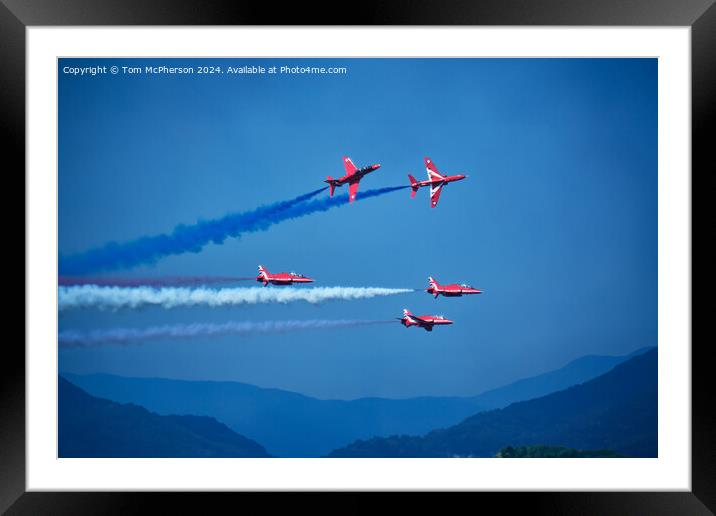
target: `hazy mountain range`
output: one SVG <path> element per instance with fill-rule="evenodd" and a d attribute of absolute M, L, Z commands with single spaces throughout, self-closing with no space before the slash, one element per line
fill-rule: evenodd
<path fill-rule="evenodd" d="M 92 395 L 122 403 L 134 403 L 156 413 L 166 415 L 190 414 L 215 418 L 239 434 L 260 443 L 273 455 L 288 457 L 313 457 L 325 455 L 356 440 L 399 434 L 419 435 L 458 423 L 467 417 L 486 410 L 504 407 L 514 402 L 540 397 L 597 377 L 623 362 L 652 348 L 644 348 L 625 356 L 586 356 L 571 362 L 559 369 L 529 378 L 471 397 L 420 397 L 404 399 L 364 398 L 353 400 L 323 400 L 284 390 L 263 388 L 239 382 L 194 381 L 149 378 L 131 378 L 104 374 L 82 375 L 63 373 L 66 378 Z M 519 443 L 504 442 L 490 452 L 495 453 L 500 446 Z"/>
<path fill-rule="evenodd" d="M 225 425 L 209 417 L 187 416 L 160 416 L 136 405 L 119 403 L 91 396 L 60 376 L 58 380 L 58 457 L 270 457 L 264 448 L 255 442 L 232 431 Z"/>
<path fill-rule="evenodd" d="M 657 350 L 653 349 L 617 365 L 608 372 L 592 380 L 539 398 L 512 404 L 505 408 L 478 413 L 451 427 L 432 431 L 423 437 L 402 435 L 374 438 L 366 441 L 360 440 L 330 453 L 329 457 L 490 457 L 506 446 L 554 445 L 578 449 L 611 450 L 620 455 L 632 457 L 656 457 L 658 453 L 658 389 Z"/>

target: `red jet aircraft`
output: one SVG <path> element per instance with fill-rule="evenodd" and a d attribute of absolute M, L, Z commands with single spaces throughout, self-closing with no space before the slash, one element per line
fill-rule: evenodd
<path fill-rule="evenodd" d="M 428 180 L 424 181 L 417 181 L 412 175 L 408 174 L 412 189 L 411 198 L 414 198 L 419 188 L 423 186 L 430 186 L 430 193 L 431 207 L 436 208 L 442 189 L 446 184 L 464 179 L 468 176 L 461 174 L 448 176 L 442 175 L 436 168 L 430 157 L 425 157 L 424 160 L 428 176 Z"/>
<path fill-rule="evenodd" d="M 477 294 L 483 293 L 482 291 L 466 284 L 458 284 L 440 285 L 433 277 L 429 277 L 429 287 L 426 292 L 433 294 L 436 299 L 440 295 L 447 297 L 460 297 L 464 295 Z"/>
<path fill-rule="evenodd" d="M 348 183 L 349 185 L 349 202 L 353 202 L 355 200 L 360 181 L 365 175 L 378 169 L 382 165 L 378 164 L 370 165 L 360 169 L 355 166 L 348 156 L 344 156 L 343 161 L 345 166 L 346 174 L 342 178 L 334 179 L 330 176 L 324 181 L 330 185 L 330 196 L 333 196 L 335 187 Z"/>
<path fill-rule="evenodd" d="M 255 280 L 263 283 L 264 287 L 270 283 L 276 285 L 290 285 L 294 283 L 309 283 L 315 281 L 312 279 L 294 272 L 288 273 L 284 272 L 272 274 L 267 271 L 262 265 L 258 266 L 259 273 Z"/>
<path fill-rule="evenodd" d="M 447 319 L 443 316 L 428 315 L 416 316 L 411 313 L 407 308 L 403 310 L 404 315 L 402 318 L 398 318 L 405 327 L 416 326 L 421 327 L 427 331 L 432 331 L 434 325 L 446 325 L 453 324 L 453 321 Z"/>

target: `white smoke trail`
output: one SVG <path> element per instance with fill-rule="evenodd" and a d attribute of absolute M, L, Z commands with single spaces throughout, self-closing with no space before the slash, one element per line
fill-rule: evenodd
<path fill-rule="evenodd" d="M 200 306 L 216 307 L 233 305 L 269 303 L 287 303 L 303 301 L 313 304 L 331 300 L 343 300 L 364 299 L 413 292 L 413 289 L 399 289 L 372 287 L 330 287 L 296 288 L 287 287 L 269 288 L 260 287 L 215 289 L 207 288 L 167 287 L 162 288 L 142 287 L 111 287 L 91 285 L 58 287 L 58 305 L 60 311 L 82 308 L 117 309 L 129 308 L 133 309 L 145 306 L 159 306 L 165 308 Z"/>
<path fill-rule="evenodd" d="M 74 331 L 63 331 L 58 334 L 59 345 L 64 348 L 72 348 L 102 345 L 118 344 L 122 345 L 149 340 L 204 337 L 202 336 L 247 335 L 273 333 L 282 333 L 303 330 L 328 329 L 394 323 L 390 320 L 288 320 L 286 321 L 274 321 L 252 322 L 248 321 L 219 323 L 202 323 L 156 326 L 144 328 L 117 328 L 106 330 L 95 330 L 85 333 Z"/>

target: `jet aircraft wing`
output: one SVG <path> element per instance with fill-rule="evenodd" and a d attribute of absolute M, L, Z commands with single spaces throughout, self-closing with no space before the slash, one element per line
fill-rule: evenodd
<path fill-rule="evenodd" d="M 444 183 L 441 183 L 436 186 L 431 188 L 430 192 L 431 196 L 431 207 L 434 208 L 437 206 L 438 202 Z"/>
<path fill-rule="evenodd" d="M 345 156 L 344 155 L 343 160 L 346 172 L 346 176 L 350 176 L 354 175 L 357 170 L 358 170 L 349 157 Z"/>
<path fill-rule="evenodd" d="M 357 195 L 359 187 L 359 180 L 354 181 L 350 182 L 349 187 L 349 202 L 353 202 L 355 199 Z"/>
<path fill-rule="evenodd" d="M 424 161 L 425 161 L 426 171 L 427 169 L 428 178 L 430 181 L 439 180 L 445 179 L 445 177 L 439 172 L 434 164 L 431 159 L 426 157 Z"/>

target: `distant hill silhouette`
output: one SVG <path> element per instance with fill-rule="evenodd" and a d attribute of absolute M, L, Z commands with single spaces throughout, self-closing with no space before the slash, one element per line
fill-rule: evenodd
<path fill-rule="evenodd" d="M 286 457 L 317 457 L 359 438 L 377 435 L 388 435 L 393 432 L 426 432 L 438 425 L 454 423 L 481 409 L 472 400 L 465 398 L 414 398 L 403 400 L 364 398 L 350 401 L 338 400 L 321 400 L 288 391 L 261 388 L 237 382 L 187 381 L 150 378 L 128 378 L 109 375 L 68 376 L 66 377 L 92 394 L 121 402 L 136 403 L 160 414 L 191 414 L 212 416 L 224 422 L 237 432 L 264 444 L 271 454 Z"/>
<path fill-rule="evenodd" d="M 485 410 L 505 407 L 517 401 L 523 401 L 543 396 L 589 380 L 601 375 L 628 359 L 654 349 L 654 347 L 644 347 L 624 356 L 588 355 L 574 360 L 559 369 L 532 377 L 516 381 L 506 386 L 490 390 L 478 395 L 473 398 L 478 405 Z"/>
<path fill-rule="evenodd" d="M 576 360 L 557 370 L 526 379 L 473 397 L 420 397 L 404 399 L 364 398 L 353 400 L 321 400 L 285 390 L 262 388 L 239 382 L 191 381 L 150 378 L 131 378 L 102 374 L 85 375 L 63 374 L 91 394 L 123 403 L 135 403 L 161 414 L 195 414 L 215 417 L 237 432 L 260 442 L 273 454 L 284 457 L 314 457 L 324 455 L 355 440 L 394 434 L 422 434 L 434 429 L 449 426 L 485 409 L 505 406 L 512 402 L 538 397 L 596 377 L 629 358 L 629 356 L 587 356 Z"/>
<path fill-rule="evenodd" d="M 479 413 L 450 428 L 432 431 L 423 437 L 400 435 L 355 442 L 348 446 L 334 451 L 329 456 L 336 457 L 489 457 L 505 446 L 520 446 L 544 443 L 580 449 L 610 449 L 623 456 L 642 457 L 656 457 L 658 452 L 657 391 L 657 350 L 653 349 L 628 360 L 605 374 L 587 382 L 540 398 L 512 404 L 506 408 Z"/>
<path fill-rule="evenodd" d="M 181 416 L 160 416 L 136 405 L 122 404 L 92 396 L 60 376 L 58 382 L 58 457 L 269 457 L 263 446 L 234 432 L 211 417 Z"/>

